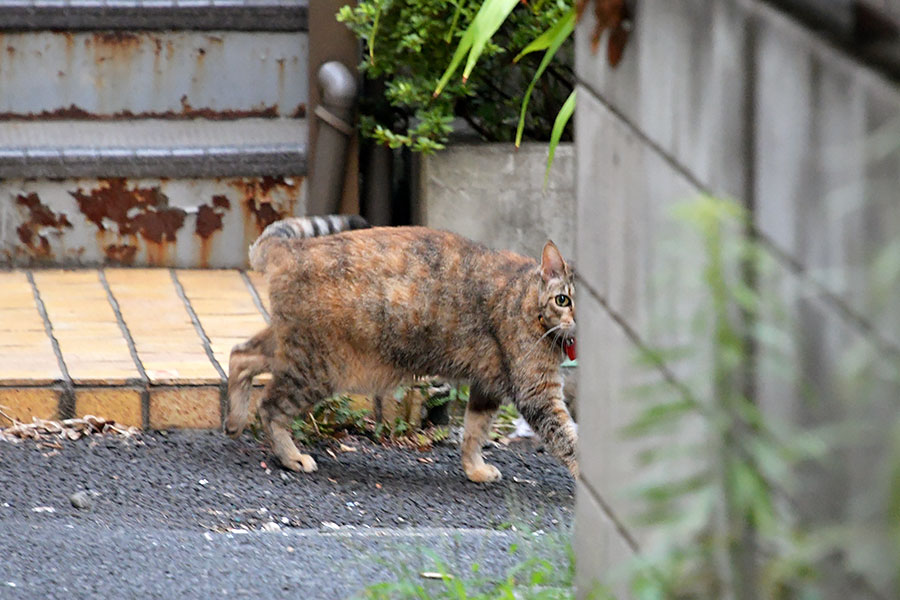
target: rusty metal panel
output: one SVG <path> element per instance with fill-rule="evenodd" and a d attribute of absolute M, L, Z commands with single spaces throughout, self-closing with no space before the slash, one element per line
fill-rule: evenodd
<path fill-rule="evenodd" d="M 67 119 L 178 118 L 231 119 L 250 117 L 300 117 L 305 115 L 308 98 L 307 62 L 308 38 L 307 33 L 219 32 L 176 31 L 162 32 L 104 31 L 84 32 L 38 31 L 0 33 L 0 119 Z"/>
<path fill-rule="evenodd" d="M 124 178 L 41 180 L 17 179 L 0 181 L 0 266 L 40 265 L 89 265 L 110 264 L 131 266 L 246 267 L 246 250 L 266 225 L 281 218 L 305 213 L 305 187 L 303 177 L 232 177 L 201 179 L 130 179 Z"/>
<path fill-rule="evenodd" d="M 7 29 L 92 29 L 166 30 L 177 29 L 206 30 L 289 31 L 302 31 L 307 29 L 307 0 L 209 0 L 205 2 L 187 2 L 174 0 L 47 0 L 4 0 L 0 5 L 0 27 Z"/>

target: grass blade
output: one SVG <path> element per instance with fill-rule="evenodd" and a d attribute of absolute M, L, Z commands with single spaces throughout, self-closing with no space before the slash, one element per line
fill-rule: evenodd
<path fill-rule="evenodd" d="M 551 134 L 547 164 L 545 172 L 544 185 L 546 187 L 549 177 L 550 171 L 557 147 L 561 138 L 564 129 L 574 112 L 576 104 L 576 90 L 573 90 L 560 109 L 554 122 Z"/>
<path fill-rule="evenodd" d="M 573 8 L 570 12 L 564 15 L 549 28 L 525 47 L 513 60 L 514 63 L 519 61 L 522 57 L 533 52 L 547 50 L 560 33 L 560 30 L 566 28 L 569 24 L 570 18 L 574 24 L 575 12 Z"/>
<path fill-rule="evenodd" d="M 519 122 L 517 128 L 515 144 L 517 148 L 520 146 L 525 122 L 525 115 L 531 94 L 538 80 L 549 64 L 558 50 L 568 37 L 573 33 L 575 24 L 575 10 L 573 8 L 556 24 L 549 31 L 553 33 L 548 48 L 525 93 L 520 112 Z"/>
<path fill-rule="evenodd" d="M 433 95 L 438 96 L 459 66 L 463 59 L 468 53 L 468 57 L 463 74 L 463 82 L 467 79 L 484 49 L 487 43 L 500 27 L 520 0 L 486 0 L 463 35 L 452 58 L 450 63 L 438 83 Z"/>

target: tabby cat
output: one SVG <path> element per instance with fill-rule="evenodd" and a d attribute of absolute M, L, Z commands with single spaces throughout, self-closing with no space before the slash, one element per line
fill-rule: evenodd
<path fill-rule="evenodd" d="M 462 465 L 469 480 L 486 483 L 501 478 L 498 468 L 484 462 L 481 450 L 502 399 L 511 398 L 522 415 L 543 440 L 547 448 L 577 476 L 576 432 L 563 400 L 563 383 L 559 366 L 565 355 L 575 358 L 574 276 L 555 245 L 547 241 L 540 262 L 508 251 L 495 251 L 455 234 L 418 227 L 371 228 L 359 217 L 288 218 L 268 226 L 250 250 L 251 265 L 265 274 L 270 288 L 271 325 L 231 351 L 229 370 L 230 411 L 226 421 L 226 433 L 239 436 L 248 421 L 251 378 L 262 372 L 272 372 L 258 411 L 275 456 L 290 470 L 316 471 L 315 459 L 297 449 L 291 434 L 291 422 L 323 398 L 344 391 L 384 394 L 415 376 L 435 376 L 471 382 L 471 392 L 464 419 Z"/>

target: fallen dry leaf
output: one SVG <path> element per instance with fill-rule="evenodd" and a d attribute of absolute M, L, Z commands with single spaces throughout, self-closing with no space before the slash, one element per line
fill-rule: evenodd
<path fill-rule="evenodd" d="M 435 463 L 434 462 L 434 460 L 428 457 L 419 457 L 417 460 L 422 463 L 429 464 Z"/>
<path fill-rule="evenodd" d="M 341 443 L 339 447 L 342 452 L 356 452 L 359 450 L 355 447 L 349 446 L 345 444 Z"/>

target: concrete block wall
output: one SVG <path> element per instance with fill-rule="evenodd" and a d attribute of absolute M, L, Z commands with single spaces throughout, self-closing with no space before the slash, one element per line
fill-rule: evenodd
<path fill-rule="evenodd" d="M 537 259 L 547 239 L 552 239 L 566 258 L 573 258 L 575 245 L 574 154 L 572 144 L 559 144 L 546 186 L 544 182 L 548 144 L 524 144 L 517 150 L 510 144 L 492 144 L 454 144 L 434 155 L 419 157 L 417 166 L 418 222 L 427 226 L 456 232 L 496 249 L 509 249 Z"/>
<path fill-rule="evenodd" d="M 755 402 L 772 418 L 796 425 L 826 424 L 848 416 L 876 424 L 866 442 L 840 454 L 829 472 L 801 476 L 800 511 L 810 522 L 884 524 L 886 518 L 884 468 L 898 385 L 865 376 L 848 385 L 848 352 L 863 363 L 896 368 L 900 354 L 900 320 L 896 290 L 885 291 L 883 275 L 872 275 L 877 263 L 893 250 L 900 253 L 900 88 L 871 67 L 848 56 L 768 3 L 745 0 L 640 0 L 635 3 L 634 27 L 618 68 L 608 67 L 605 52 L 591 53 L 592 16 L 588 10 L 575 33 L 578 104 L 576 112 L 576 258 L 579 268 L 579 395 L 582 477 L 577 491 L 576 530 L 579 593 L 583 598 L 596 583 L 612 583 L 620 598 L 628 596 L 625 586 L 614 581 L 632 555 L 654 549 L 655 531 L 638 526 L 631 488 L 649 475 L 638 459 L 641 444 L 620 434 L 637 410 L 628 390 L 647 378 L 634 359 L 639 349 L 688 339 L 703 350 L 709 335 L 679 325 L 708 300 L 702 288 L 692 287 L 705 258 L 695 236 L 671 218 L 672 205 L 705 194 L 735 199 L 748 209 L 773 268 L 759 286 L 785 310 L 787 341 L 776 357 L 763 348 L 757 358 Z M 826 582 L 830 598 L 857 597 L 852 583 L 836 568 Z M 676 364 L 667 373 L 704 396 L 713 384 Z M 894 598 L 890 580 L 874 580 L 864 584 Z M 784 354 L 793 364 L 787 378 L 774 372 Z M 688 425 L 671 435 L 680 442 L 699 434 Z M 868 574 L 863 556 L 846 558 Z M 818 402 L 804 402 L 811 385 Z M 853 393 L 865 394 L 865 401 L 853 402 Z"/>

